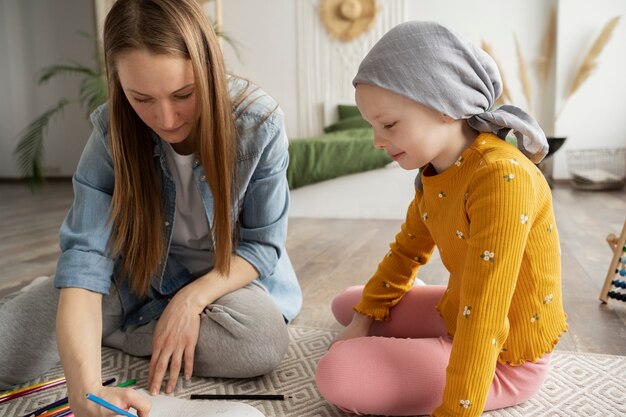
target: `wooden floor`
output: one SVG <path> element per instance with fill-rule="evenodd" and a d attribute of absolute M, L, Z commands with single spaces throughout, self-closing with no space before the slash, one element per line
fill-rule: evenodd
<path fill-rule="evenodd" d="M 564 335 L 558 348 L 563 350 L 626 355 L 626 303 L 612 300 L 605 306 L 597 300 L 612 256 L 605 239 L 608 233 L 619 233 L 626 217 L 626 192 L 584 192 L 573 190 L 568 185 L 557 185 L 553 191 L 555 210 L 562 247 L 564 300 L 569 317 L 569 331 Z M 364 283 L 372 273 L 394 236 L 401 222 L 393 220 L 291 219 L 287 247 L 304 292 L 304 306 L 294 325 L 339 329 L 330 312 L 329 303 L 333 296 L 349 285 Z M 0 297 L 26 284 L 36 276 L 53 274 L 58 254 L 58 229 L 72 200 L 72 191 L 69 181 L 48 182 L 43 192 L 34 195 L 21 184 L 0 181 Z M 447 276 L 435 255 L 430 263 L 420 271 L 420 278 L 430 284 L 445 284 Z"/>

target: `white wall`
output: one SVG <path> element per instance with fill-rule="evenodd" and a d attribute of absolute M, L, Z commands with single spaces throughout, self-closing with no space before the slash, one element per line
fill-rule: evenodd
<path fill-rule="evenodd" d="M 533 88 L 533 112 L 547 133 L 568 136 L 566 144 L 555 156 L 555 178 L 567 178 L 566 149 L 590 147 L 624 147 L 626 143 L 626 118 L 621 114 L 626 106 L 626 82 L 622 72 L 626 65 L 626 56 L 619 51 L 626 50 L 626 2 L 622 0 L 598 0 L 591 2 L 579 0 L 479 0 L 468 2 L 454 0 L 411 0 L 406 2 L 405 19 L 434 20 L 443 23 L 475 42 L 488 41 L 500 62 L 515 104 L 529 111 L 520 83 L 513 33 L 516 33 L 531 76 Z M 250 0 L 227 0 L 224 5 L 224 25 L 228 33 L 247 47 L 242 52 L 242 61 L 237 61 L 227 46 L 226 53 L 230 68 L 258 83 L 277 99 L 285 111 L 290 136 L 302 136 L 306 131 L 305 126 L 299 126 L 298 107 L 297 48 L 311 48 L 315 45 L 297 45 L 296 1 L 269 0 L 261 2 Z M 617 14 L 625 15 L 609 46 L 604 50 L 598 70 L 569 102 L 555 126 L 553 117 L 560 107 L 566 83 L 571 82 L 572 61 L 579 60 L 608 19 Z M 552 67 L 548 85 L 543 88 L 536 74 L 536 61 L 540 54 L 541 41 L 548 23 L 549 13 L 552 6 L 558 9 L 558 56 Z M 399 0 L 379 0 L 380 8 Z"/>
<path fill-rule="evenodd" d="M 224 14 L 223 25 L 230 35 L 245 46 L 241 60 L 237 59 L 229 46 L 225 47 L 226 58 L 230 69 L 257 82 L 278 100 L 286 113 L 288 127 L 293 135 L 300 136 L 307 130 L 298 124 L 298 75 L 297 48 L 309 49 L 313 54 L 318 45 L 297 45 L 297 6 L 295 1 L 268 0 L 262 2 L 251 0 L 229 0 L 224 2 Z M 526 106 L 519 84 L 513 38 L 513 31 L 517 32 L 525 55 L 529 60 L 537 54 L 541 37 L 547 23 L 549 7 L 556 0 L 508 0 L 505 13 L 501 0 L 482 0 L 471 2 L 460 2 L 456 0 L 410 0 L 405 2 L 404 20 L 435 20 L 447 25 L 477 43 L 482 39 L 489 42 L 502 62 L 517 105 Z M 389 8 L 400 0 L 379 0 L 379 8 Z M 314 3 L 314 0 L 297 0 L 303 3 Z M 355 54 L 354 59 L 359 61 L 362 57 Z M 316 13 L 315 8 L 311 7 L 311 13 Z M 334 42 L 330 37 L 326 42 Z M 321 19 L 317 19 L 321 28 Z"/>
<path fill-rule="evenodd" d="M 597 0 L 592 2 L 580 0 L 561 0 L 559 10 L 559 46 L 557 60 L 557 109 L 561 109 L 564 100 L 575 73 L 583 58 L 606 23 L 614 16 L 621 15 L 621 20 L 613 33 L 613 37 L 600 56 L 599 64 L 595 72 L 567 102 L 557 121 L 555 133 L 568 137 L 562 151 L 556 154 L 555 163 L 555 178 L 568 176 L 567 151 L 591 148 L 626 148 L 626 53 L 626 0 Z"/>
<path fill-rule="evenodd" d="M 452 0 L 441 0 L 436 2 L 425 0 L 413 0 L 408 3 L 406 20 L 430 20 L 442 23 L 478 45 L 484 40 L 490 45 L 502 71 L 504 81 L 512 96 L 513 103 L 541 119 L 548 117 L 552 109 L 537 105 L 543 90 L 539 88 L 539 82 L 535 69 L 535 62 L 538 57 L 541 40 L 548 23 L 550 7 L 555 4 L 556 0 L 481 0 L 469 2 L 459 2 Z M 522 91 L 519 75 L 518 61 L 515 46 L 515 34 L 517 36 L 531 80 L 533 95 L 530 106 Z"/>
<path fill-rule="evenodd" d="M 228 69 L 231 73 L 248 78 L 262 88 L 278 101 L 284 111 L 289 136 L 297 134 L 297 92 L 296 1 L 272 0 L 225 0 L 222 11 L 224 32 L 236 40 L 239 46 L 240 58 L 238 58 L 230 46 L 224 42 L 224 51 Z"/>
<path fill-rule="evenodd" d="M 22 33 L 19 29 L 19 22 L 21 21 L 20 10 L 16 1 L 1 1 L 0 6 L 0 97 L 4 97 L 0 102 L 0 176 L 12 176 L 16 170 L 12 154 L 15 143 L 13 139 L 15 130 L 13 126 L 15 116 L 24 113 L 27 108 L 26 97 L 14 89 L 14 85 L 20 85 L 24 82 L 21 68 L 25 67 L 27 61 L 23 50 L 15 46 L 23 44 Z"/>
<path fill-rule="evenodd" d="M 73 98 L 78 96 L 78 77 L 60 77 L 41 87 L 36 87 L 36 78 L 39 70 L 47 65 L 66 63 L 69 58 L 89 66 L 92 61 L 93 47 L 91 43 L 78 35 L 78 31 L 93 32 L 93 10 L 91 2 L 82 0 L 58 0 L 52 1 L 30 0 L 1 0 L 0 5 L 0 98 L 0 177 L 17 177 L 17 170 L 13 153 L 19 132 L 36 117 L 52 106 L 62 97 Z M 85 114 L 76 104 L 67 107 L 63 115 L 51 124 L 45 138 L 45 156 L 44 167 L 46 175 L 68 177 L 72 175 L 90 130 Z"/>
<path fill-rule="evenodd" d="M 501 64 L 515 104 L 528 110 L 519 79 L 513 32 L 517 33 L 522 52 L 528 66 L 534 91 L 534 113 L 547 134 L 569 137 L 563 147 L 555 154 L 553 177 L 558 178 L 568 178 L 567 151 L 571 149 L 626 147 L 626 118 L 623 113 L 626 108 L 626 78 L 624 74 L 626 63 L 626 0 L 598 0 L 591 2 L 583 0 L 511 0 L 507 1 L 483 0 L 471 2 L 412 0 L 407 5 L 407 19 L 434 20 L 447 25 L 476 42 L 484 39 L 490 43 Z M 563 108 L 563 102 L 574 75 L 584 56 L 606 23 L 615 15 L 623 16 L 610 42 L 601 54 L 597 70 Z M 540 44 L 548 23 L 549 11 L 553 5 L 557 11 L 557 54 L 547 86 L 543 89 L 536 75 L 536 60 L 540 53 Z M 555 116 L 562 107 L 562 112 L 555 122 Z M 545 100 L 543 106 L 536 103 Z"/>
<path fill-rule="evenodd" d="M 622 115 L 626 104 L 626 78 L 623 74 L 626 57 L 621 51 L 626 50 L 626 0 L 598 0 L 591 2 L 580 0 L 478 0 L 471 2 L 452 0 L 410 0 L 405 2 L 404 19 L 435 20 L 447 25 L 475 42 L 488 41 L 497 55 L 516 104 L 528 110 L 519 82 L 513 35 L 517 33 L 524 56 L 534 77 L 534 64 L 540 52 L 540 42 L 547 24 L 551 4 L 557 5 L 559 22 L 557 57 L 547 95 L 534 78 L 535 101 L 547 97 L 543 110 L 536 115 L 547 132 L 569 136 L 566 145 L 555 156 L 555 178 L 567 177 L 566 150 L 571 149 L 626 146 L 626 118 Z M 90 1 L 70 0 L 1 0 L 0 7 L 0 93 L 4 100 L 0 101 L 0 177 L 16 176 L 13 153 L 18 131 L 62 96 L 73 97 L 77 95 L 77 79 L 72 77 L 57 80 L 44 87 L 34 87 L 35 72 L 43 66 L 61 62 L 67 57 L 89 65 L 92 58 L 91 45 L 75 34 L 77 30 L 93 31 L 92 5 Z M 276 98 L 285 112 L 288 132 L 291 137 L 306 136 L 306 127 L 300 126 L 301 96 L 298 74 L 303 69 L 297 54 L 312 49 L 315 45 L 298 45 L 298 1 L 313 3 L 317 0 L 228 0 L 223 2 L 223 24 L 225 31 L 241 45 L 239 59 L 228 44 L 224 45 L 227 64 L 231 71 L 254 81 Z M 73 105 L 51 128 L 46 138 L 46 165 L 53 175 L 68 176 L 72 174 L 90 128 L 82 111 Z M 555 125 L 550 122 L 560 107 L 574 70 L 605 23 L 614 15 L 624 16 L 611 41 L 602 54 L 597 71 L 569 102 Z M 380 7 L 384 8 L 401 0 L 379 0 Z M 557 102 L 555 107 L 550 94 L 555 88 Z"/>
<path fill-rule="evenodd" d="M 318 11 L 321 0 L 299 0 L 295 1 L 273 0 L 260 1 L 248 0 L 229 0 L 223 2 L 223 29 L 243 46 L 241 59 L 237 58 L 230 46 L 225 45 L 225 54 L 229 69 L 236 74 L 246 76 L 263 88 L 278 101 L 285 113 L 287 129 L 290 137 L 306 137 L 321 133 L 323 121 L 323 102 L 351 99 L 354 92 L 350 83 L 361 59 L 385 31 L 401 21 L 404 0 L 380 1 L 383 6 L 371 31 L 358 37 L 350 43 L 344 43 L 329 36 L 324 29 Z"/>

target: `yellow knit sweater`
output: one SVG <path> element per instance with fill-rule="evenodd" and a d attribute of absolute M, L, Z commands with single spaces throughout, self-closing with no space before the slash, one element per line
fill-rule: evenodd
<path fill-rule="evenodd" d="M 436 244 L 450 276 L 447 289 L 437 307 L 453 340 L 442 403 L 434 412 L 433 416 L 480 416 L 484 407 L 497 362 L 519 365 L 527 361 L 534 361 L 553 349 L 562 333 L 567 330 L 566 317 L 562 306 L 560 248 L 549 187 L 540 171 L 516 148 L 492 134 L 482 133 L 462 154 L 452 167 L 438 175 L 430 165 L 423 169 L 421 175 L 423 191 L 418 190 L 394 243 L 365 287 L 361 302 L 355 307 L 356 311 L 379 320 L 388 320 L 390 310 L 411 287 L 419 267 L 427 262 Z"/>

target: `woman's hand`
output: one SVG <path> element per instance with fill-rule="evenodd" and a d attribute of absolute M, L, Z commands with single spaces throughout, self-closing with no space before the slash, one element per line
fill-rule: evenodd
<path fill-rule="evenodd" d="M 152 395 L 157 395 L 169 364 L 169 374 L 166 392 L 171 393 L 175 388 L 182 362 L 184 361 L 184 373 L 186 380 L 192 377 L 194 354 L 199 335 L 200 323 L 200 315 L 206 307 L 222 296 L 245 286 L 258 277 L 258 272 L 249 262 L 238 256 L 232 256 L 229 275 L 225 276 L 214 270 L 199 278 L 181 289 L 171 300 L 158 321 L 153 336 L 153 348 L 149 374 L 148 387 Z"/>
<path fill-rule="evenodd" d="M 373 319 L 367 316 L 355 312 L 352 320 L 350 324 L 335 338 L 331 344 L 331 346 L 335 343 L 339 341 L 346 340 L 359 337 L 364 337 L 368 335 L 369 329 L 373 321 Z"/>
<path fill-rule="evenodd" d="M 140 417 L 147 417 L 151 406 L 150 400 L 130 388 L 111 388 L 102 386 L 100 368 L 101 364 L 102 312 L 102 295 L 98 293 L 79 288 L 63 288 L 60 292 L 59 304 L 57 312 L 57 336 L 59 353 L 61 357 L 67 382 L 69 401 L 73 414 L 78 417 L 112 417 L 112 412 L 86 399 L 86 394 L 91 393 L 102 398 L 123 409 L 134 408 L 138 411 Z"/>
<path fill-rule="evenodd" d="M 165 392 L 169 394 L 174 390 L 181 369 L 181 365 L 184 361 L 184 375 L 187 380 L 192 376 L 194 358 L 194 354 L 199 335 L 200 323 L 200 313 L 205 306 L 198 307 L 193 282 L 182 289 L 172 298 L 158 321 L 154 332 L 152 346 L 152 354 L 149 372 L 148 385 L 151 395 L 158 395 L 162 382 L 169 365 L 169 376 Z"/>
<path fill-rule="evenodd" d="M 131 388 L 113 388 L 100 386 L 93 389 L 78 393 L 79 392 L 69 394 L 71 410 L 76 417 L 111 417 L 111 411 L 87 399 L 85 396 L 88 393 L 95 395 L 122 409 L 127 410 L 131 407 L 138 411 L 138 417 L 148 417 L 151 406 L 150 400 Z"/>

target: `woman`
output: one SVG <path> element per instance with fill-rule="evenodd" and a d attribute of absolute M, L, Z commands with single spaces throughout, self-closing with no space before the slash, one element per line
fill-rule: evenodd
<path fill-rule="evenodd" d="M 280 363 L 288 347 L 287 322 L 295 317 L 301 307 L 301 292 L 285 248 L 289 199 L 285 172 L 288 162 L 287 141 L 281 112 L 271 98 L 248 83 L 226 75 L 220 47 L 204 13 L 195 0 L 117 0 L 105 21 L 104 45 L 109 101 L 90 115 L 94 128 L 73 179 L 75 200 L 60 230 L 62 254 L 54 277 L 5 304 L 0 311 L 0 322 L 5 329 L 0 346 L 0 389 L 39 376 L 57 362 L 53 319 L 56 311 L 56 338 L 68 385 L 70 403 L 76 417 L 104 415 L 101 408 L 85 400 L 85 393 L 93 393 L 124 409 L 136 408 L 141 416 L 149 412 L 149 401 L 131 389 L 101 387 L 100 344 L 140 356 L 151 356 L 148 387 L 152 395 L 159 392 L 165 373 L 169 371 L 165 392 L 172 393 L 181 369 L 184 376 L 249 377 L 269 372 Z"/>

